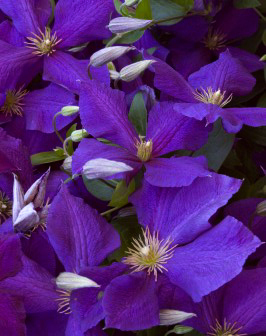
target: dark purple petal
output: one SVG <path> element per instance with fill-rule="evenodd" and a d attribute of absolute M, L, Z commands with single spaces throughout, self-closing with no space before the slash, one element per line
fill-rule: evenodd
<path fill-rule="evenodd" d="M 144 177 L 151 184 L 155 186 L 162 187 L 180 187 L 189 185 L 198 177 L 210 176 L 210 172 L 208 170 L 208 166 L 206 158 L 203 156 L 195 158 L 194 157 L 162 158 L 153 159 L 145 164 L 146 170 Z"/>
<path fill-rule="evenodd" d="M 39 34 L 38 28 L 43 28 L 40 23 L 36 14 L 35 5 L 36 0 L 12 0 L 8 1 L 2 0 L 0 2 L 0 9 L 7 15 L 11 18 L 14 25 L 19 32 L 21 34 L 26 37 L 31 36 L 31 33 Z"/>
<path fill-rule="evenodd" d="M 82 268 L 88 266 L 92 266 L 100 264 L 110 253 L 120 246 L 120 241 L 118 233 L 112 227 L 109 223 L 81 199 L 71 195 L 63 183 L 60 191 L 54 199 L 50 207 L 47 222 L 47 233 L 51 243 L 64 266 L 66 271 L 73 272 L 74 270 L 78 272 Z"/>
<path fill-rule="evenodd" d="M 62 86 L 72 92 L 79 94 L 81 82 L 86 82 L 90 81 L 88 74 L 88 61 L 75 59 L 72 55 L 59 51 L 58 51 L 48 57 L 45 57 L 44 61 L 44 65 L 43 80 L 51 81 L 57 84 Z M 110 81 L 109 73 L 106 66 L 101 67 L 93 69 L 92 74 L 93 78 L 109 85 Z"/>
<path fill-rule="evenodd" d="M 248 94 L 252 89 L 255 84 L 256 80 L 247 70 L 241 63 L 240 61 L 232 57 L 228 50 L 222 53 L 221 53 L 218 60 L 203 67 L 200 70 L 189 76 L 188 81 L 195 89 L 200 89 L 202 88 L 206 90 L 209 86 L 214 91 L 220 90 L 222 92 L 226 91 L 227 95 L 233 94 L 239 96 Z M 236 81 L 235 79 L 239 79 Z"/>
<path fill-rule="evenodd" d="M 152 156 L 155 157 L 177 150 L 182 149 L 194 150 L 199 148 L 207 141 L 208 133 L 208 129 L 205 128 L 205 124 L 182 115 L 182 109 L 180 110 L 176 108 L 176 104 L 168 102 L 157 103 L 150 112 L 149 116 L 146 139 L 151 139 L 153 142 L 153 147 Z M 184 105 L 191 105 L 189 104 L 181 104 Z"/>
<path fill-rule="evenodd" d="M 10 234 L 12 235 L 0 235 L 0 280 L 2 280 L 8 277 L 11 277 L 15 275 L 22 267 L 21 257 L 22 255 L 20 242 L 18 236 L 16 235 Z"/>
<path fill-rule="evenodd" d="M 262 242 L 255 236 L 240 222 L 232 217 L 228 216 L 218 225 L 208 231 L 191 243 L 183 247 L 176 248 L 174 255 L 167 263 L 168 274 L 170 281 L 179 286 L 192 296 L 193 300 L 197 302 L 203 297 L 232 279 L 241 272 L 243 266 L 248 256 L 258 248 Z"/>
<path fill-rule="evenodd" d="M 192 104 L 185 103 L 179 103 L 174 105 L 174 109 L 185 116 L 199 120 L 202 120 L 209 115 L 212 116 L 212 120 L 216 119 L 223 113 L 221 108 L 218 105 L 212 104 L 199 103 L 201 102 Z"/>
<path fill-rule="evenodd" d="M 26 316 L 22 300 L 20 298 L 9 295 L 5 293 L 0 293 L 0 316 L 1 314 L 0 323 L 0 336 L 26 336 L 26 330 L 24 322 Z"/>
<path fill-rule="evenodd" d="M 135 145 L 138 137 L 128 118 L 127 105 L 126 105 L 124 93 L 120 91 L 111 89 L 103 84 L 93 80 L 83 85 L 80 95 L 80 114 L 83 127 L 93 136 L 107 139 L 128 149 L 133 153 L 136 153 L 136 149 Z"/>
<path fill-rule="evenodd" d="M 33 261 L 25 256 L 22 257 L 23 266 L 22 270 L 14 276 L 6 279 L 0 282 L 0 291 L 2 290 L 13 295 L 22 296 L 26 311 L 30 313 L 35 313 L 44 311 L 53 310 L 57 309 L 57 302 L 54 300 L 59 297 L 55 287 L 55 283 L 51 274 L 43 268 Z"/>
<path fill-rule="evenodd" d="M 59 0 L 55 9 L 55 22 L 53 30 L 57 33 L 58 37 L 63 39 L 60 44 L 60 48 L 64 48 L 79 45 L 93 40 L 106 38 L 110 36 L 110 33 L 106 27 L 109 22 L 111 13 L 114 8 L 112 0 L 103 0 L 99 2 L 95 2 L 94 0 Z"/>
<path fill-rule="evenodd" d="M 143 272 L 135 274 L 125 275 L 118 277 L 112 281 L 105 291 L 103 301 L 103 307 L 106 314 L 105 322 L 107 328 L 114 328 L 122 330 L 139 330 L 146 329 L 159 324 L 159 310 L 158 299 L 156 293 L 156 284 L 153 278 L 148 276 Z"/>
<path fill-rule="evenodd" d="M 234 57 L 240 60 L 241 62 L 249 72 L 254 72 L 256 71 L 264 68 L 264 63 L 262 62 L 258 56 L 245 50 L 238 48 L 229 46 L 228 49 L 233 57 Z"/>
<path fill-rule="evenodd" d="M 38 22 L 40 22 L 42 28 L 43 27 L 47 26 L 48 20 L 50 16 L 52 13 L 51 4 L 46 0 L 35 0 L 35 11 L 38 18 Z"/>
<path fill-rule="evenodd" d="M 0 25 L 0 40 L 15 46 L 22 47 L 24 46 L 25 39 L 24 39 L 23 35 L 19 34 L 19 33 L 14 26 L 9 20 L 5 20 L 7 21 L 3 21 Z"/>
<path fill-rule="evenodd" d="M 115 175 L 116 178 L 122 178 L 130 175 L 131 176 L 137 173 L 141 169 L 142 165 L 138 158 L 126 150 L 122 148 L 114 146 L 104 144 L 94 139 L 83 139 L 76 150 L 73 156 L 72 167 L 73 174 L 76 174 L 82 172 L 82 168 L 87 161 L 98 158 L 104 158 L 110 160 L 122 162 L 135 169 L 131 172 L 125 173 L 120 173 Z"/>
<path fill-rule="evenodd" d="M 56 113 L 60 111 L 62 107 L 76 104 L 75 98 L 73 94 L 61 87 L 57 85 L 52 83 L 47 87 L 41 90 L 36 90 L 31 92 L 25 97 L 23 102 L 24 104 L 23 110 L 26 118 L 26 128 L 29 130 L 37 130 L 46 133 L 54 133 L 53 122 L 53 118 Z M 71 122 L 75 119 L 76 115 L 68 117 L 60 116 L 57 117 L 56 122 L 57 129 L 60 130 Z"/>
<path fill-rule="evenodd" d="M 171 237 L 174 243 L 185 243 L 194 239 L 201 233 L 210 228 L 209 219 L 220 207 L 226 204 L 233 194 L 237 192 L 241 185 L 241 181 L 223 175 L 213 174 L 211 177 L 197 178 L 190 186 L 181 188 L 161 188 L 152 186 L 145 181 L 142 189 L 134 193 L 130 198 L 132 202 L 136 207 L 140 224 L 144 226 L 148 226 L 151 231 L 159 231 L 159 238 L 165 238 Z"/>

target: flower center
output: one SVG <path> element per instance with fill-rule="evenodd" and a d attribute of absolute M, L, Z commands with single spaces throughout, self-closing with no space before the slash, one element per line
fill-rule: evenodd
<path fill-rule="evenodd" d="M 231 102 L 233 95 L 231 94 L 226 98 L 225 99 L 226 91 L 222 92 L 221 92 L 219 88 L 217 91 L 213 91 L 211 87 L 207 87 L 207 90 L 206 90 L 202 88 L 201 87 L 200 92 L 197 88 L 194 93 L 194 98 L 199 101 L 206 104 L 212 104 L 217 105 L 221 107 L 223 107 L 229 103 Z"/>
<path fill-rule="evenodd" d="M 151 156 L 152 152 L 153 144 L 151 139 L 148 141 L 144 141 L 142 137 L 140 137 L 140 141 L 138 141 L 136 145 L 137 151 L 137 156 L 141 161 L 145 162 L 149 160 Z"/>
<path fill-rule="evenodd" d="M 44 34 L 39 28 L 40 34 L 41 35 L 36 35 L 35 33 L 31 33 L 35 36 L 33 37 L 27 37 L 27 39 L 31 42 L 25 42 L 26 46 L 29 48 L 34 50 L 33 53 L 34 54 L 38 56 L 42 56 L 45 55 L 49 56 L 56 51 L 56 47 L 62 40 L 63 39 L 58 39 L 56 35 L 56 31 L 52 36 L 51 33 L 50 28 L 46 27 Z"/>
<path fill-rule="evenodd" d="M 61 314 L 69 314 L 72 312 L 70 306 L 71 291 L 69 290 L 65 290 L 57 289 L 57 291 L 59 294 L 59 298 L 55 299 L 55 301 L 58 301 L 58 307 L 57 312 Z"/>
<path fill-rule="evenodd" d="M 147 274 L 154 273 L 155 281 L 157 281 L 158 271 L 162 273 L 167 270 L 164 266 L 168 260 L 172 258 L 175 249 L 177 245 L 171 247 L 172 241 L 170 238 L 159 240 L 158 231 L 151 234 L 147 226 L 146 231 L 142 230 L 142 236 L 140 235 L 138 239 L 133 238 L 132 247 L 128 249 L 127 253 L 128 255 L 123 262 L 131 266 L 132 272 L 137 272 L 147 270 Z"/>
<path fill-rule="evenodd" d="M 0 225 L 3 222 L 12 215 L 12 201 L 9 200 L 9 198 L 4 192 L 0 191 Z"/>
<path fill-rule="evenodd" d="M 8 90 L 6 93 L 6 98 L 4 103 L 0 110 L 0 111 L 6 115 L 17 115 L 22 116 L 23 114 L 23 106 L 24 104 L 22 103 L 24 96 L 29 92 L 26 90 L 22 90 L 22 88 L 18 89 L 20 90 Z"/>
<path fill-rule="evenodd" d="M 217 50 L 226 46 L 226 42 L 227 42 L 225 34 L 218 30 L 214 30 L 213 28 L 210 28 L 207 35 L 203 40 L 203 42 L 208 49 L 213 50 Z"/>
<path fill-rule="evenodd" d="M 216 323 L 215 327 L 211 326 L 209 327 L 213 330 L 212 331 L 207 333 L 207 335 L 212 336 L 244 336 L 248 334 L 240 334 L 239 332 L 242 328 L 243 327 L 236 328 L 236 322 L 232 324 L 231 323 L 227 323 L 225 318 L 223 325 L 221 325 L 216 319 Z"/>

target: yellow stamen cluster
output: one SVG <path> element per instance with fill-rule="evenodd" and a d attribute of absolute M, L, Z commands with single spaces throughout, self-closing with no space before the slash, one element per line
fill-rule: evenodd
<path fill-rule="evenodd" d="M 217 91 L 213 91 L 211 87 L 208 87 L 207 90 L 201 88 L 200 92 L 197 88 L 196 91 L 194 93 L 194 98 L 199 101 L 206 104 L 212 104 L 217 105 L 221 107 L 223 107 L 229 103 L 231 102 L 233 96 L 231 93 L 225 100 L 226 91 L 222 92 L 219 88 Z"/>
<path fill-rule="evenodd" d="M 203 42 L 208 49 L 213 50 L 217 50 L 226 46 L 227 39 L 225 34 L 218 30 L 214 30 L 212 27 L 211 30 L 210 28 L 207 35 L 203 40 Z"/>
<path fill-rule="evenodd" d="M 1 224 L 3 220 L 3 222 L 12 215 L 12 201 L 9 200 L 9 198 L 4 192 L 0 191 L 0 224 Z"/>
<path fill-rule="evenodd" d="M 69 314 L 72 312 L 70 307 L 70 303 L 71 291 L 67 290 L 63 290 L 59 289 L 56 291 L 58 292 L 60 297 L 56 299 L 55 300 L 59 302 L 57 312 L 61 314 Z"/>
<path fill-rule="evenodd" d="M 45 33 L 44 33 L 39 29 L 40 34 L 39 36 L 34 33 L 31 34 L 35 37 L 27 37 L 27 39 L 31 42 L 25 42 L 26 46 L 27 47 L 34 50 L 33 53 L 34 55 L 41 56 L 45 55 L 49 56 L 56 51 L 56 46 L 63 40 L 57 38 L 56 34 L 55 32 L 52 36 L 51 33 L 50 28 L 46 27 L 45 29 Z"/>
<path fill-rule="evenodd" d="M 129 248 L 127 252 L 128 256 L 124 260 L 123 262 L 131 266 L 132 272 L 137 272 L 147 270 L 147 274 L 154 273 L 155 281 L 157 281 L 158 271 L 162 273 L 167 270 L 164 266 L 168 260 L 172 258 L 175 249 L 177 245 L 173 245 L 171 248 L 172 242 L 171 238 L 159 240 L 158 232 L 150 233 L 149 228 L 146 228 L 146 231 L 142 230 L 142 236 L 140 235 L 138 239 L 133 238 L 132 248 Z"/>
<path fill-rule="evenodd" d="M 23 114 L 23 105 L 24 107 L 23 101 L 22 103 L 24 96 L 29 92 L 26 90 L 22 90 L 22 88 L 18 89 L 20 90 L 7 90 L 6 94 L 6 98 L 4 103 L 0 110 L 0 112 L 4 113 L 7 117 L 7 115 L 13 116 L 11 115 L 17 115 L 22 116 Z"/>
<path fill-rule="evenodd" d="M 138 141 L 136 145 L 137 151 L 137 156 L 140 160 L 144 162 L 148 161 L 151 157 L 153 145 L 152 140 L 146 141 L 144 141 L 142 137 L 140 137 L 140 141 Z"/>
<path fill-rule="evenodd" d="M 241 334 L 237 333 L 242 329 L 242 327 L 236 328 L 236 322 L 232 324 L 231 323 L 227 323 L 225 319 L 223 325 L 221 325 L 216 319 L 216 324 L 214 327 L 212 326 L 209 327 L 213 330 L 212 331 L 207 333 L 207 335 L 212 336 L 244 336 L 248 334 Z"/>

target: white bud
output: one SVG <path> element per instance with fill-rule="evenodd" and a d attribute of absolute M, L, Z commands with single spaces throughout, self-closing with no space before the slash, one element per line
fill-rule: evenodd
<path fill-rule="evenodd" d="M 124 172 L 131 171 L 134 169 L 122 162 L 118 162 L 106 159 L 100 158 L 97 159 L 94 159 L 87 162 L 83 167 L 83 174 L 89 179 L 103 178 L 106 177 L 111 176 L 115 174 Z"/>
<path fill-rule="evenodd" d="M 157 61 L 151 60 L 144 60 L 142 61 L 136 62 L 125 67 L 121 69 L 120 74 L 120 79 L 124 81 L 129 82 L 135 79 L 145 70 L 153 63 Z"/>
<path fill-rule="evenodd" d="M 57 287 L 66 290 L 73 290 L 82 288 L 99 287 L 101 286 L 97 284 L 97 283 L 90 279 L 86 277 L 79 275 L 75 273 L 68 272 L 64 272 L 59 274 L 59 275 L 56 279 L 56 283 Z"/>
<path fill-rule="evenodd" d="M 63 162 L 62 167 L 65 171 L 71 174 L 72 174 L 72 156 L 68 156 Z"/>
<path fill-rule="evenodd" d="M 39 179 L 35 181 L 32 185 L 27 191 L 24 196 L 24 201 L 25 205 L 31 202 L 34 202 L 35 207 L 40 207 L 43 203 L 45 197 L 47 181 L 50 173 L 50 167 Z"/>
<path fill-rule="evenodd" d="M 80 142 L 81 140 L 89 135 L 85 129 L 80 129 L 82 130 L 77 130 L 72 132 L 70 137 L 73 142 Z"/>
<path fill-rule="evenodd" d="M 109 25 L 107 26 L 112 33 L 116 34 L 123 33 L 140 29 L 147 27 L 151 22 L 152 24 L 152 20 L 145 20 L 133 18 L 125 17 L 119 17 L 110 21 Z"/>
<path fill-rule="evenodd" d="M 39 221 L 39 217 L 37 212 L 34 209 L 34 204 L 32 203 L 30 203 L 24 207 L 20 212 L 16 220 L 14 221 L 13 222 L 13 226 L 16 232 L 26 232 L 33 228 Z"/>
<path fill-rule="evenodd" d="M 125 0 L 124 3 L 120 6 L 120 10 L 123 6 L 129 6 L 127 7 L 133 6 L 137 4 L 138 4 L 139 0 Z"/>
<path fill-rule="evenodd" d="M 114 70 L 109 70 L 110 77 L 112 80 L 116 80 L 120 79 L 120 73 Z"/>
<path fill-rule="evenodd" d="M 160 325 L 171 325 L 175 324 L 180 323 L 185 320 L 189 319 L 196 316 L 197 315 L 193 313 L 189 313 L 181 311 L 169 309 L 162 309 L 164 310 L 160 310 L 159 314 L 160 320 Z"/>
<path fill-rule="evenodd" d="M 111 47 L 108 47 L 100 50 L 94 53 L 90 58 L 90 65 L 94 66 L 95 67 L 99 67 L 118 58 L 131 50 L 135 50 L 135 47 L 132 47 L 115 46 Z"/>
<path fill-rule="evenodd" d="M 266 215 L 266 200 L 261 202 L 257 205 L 256 210 L 256 214 L 260 216 L 265 217 Z"/>
<path fill-rule="evenodd" d="M 13 202 L 12 213 L 13 223 L 15 222 L 20 212 L 24 206 L 24 192 L 22 187 L 18 179 L 17 175 L 13 174 L 14 175 L 13 190 Z"/>
<path fill-rule="evenodd" d="M 66 116 L 70 116 L 78 112 L 79 112 L 79 106 L 66 106 L 62 108 L 60 112 L 61 112 L 61 115 Z"/>

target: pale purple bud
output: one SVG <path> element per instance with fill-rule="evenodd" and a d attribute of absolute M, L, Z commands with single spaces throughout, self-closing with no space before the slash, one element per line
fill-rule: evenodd
<path fill-rule="evenodd" d="M 160 320 L 160 325 L 167 325 L 165 326 L 176 324 L 196 316 L 196 314 L 192 313 L 187 313 L 187 312 L 170 309 L 162 309 L 164 310 L 160 310 L 159 314 Z"/>
<path fill-rule="evenodd" d="M 61 115 L 66 116 L 71 116 L 79 112 L 79 106 L 64 106 L 61 110 L 61 112 L 60 110 Z"/>
<path fill-rule="evenodd" d="M 145 20 L 133 18 L 125 17 L 119 17 L 110 21 L 109 25 L 107 26 L 112 33 L 117 34 L 124 33 L 144 28 L 151 24 L 153 20 Z"/>
<path fill-rule="evenodd" d="M 13 226 L 16 232 L 26 232 L 34 228 L 35 225 L 39 222 L 39 218 L 38 214 L 34 209 L 34 204 L 32 203 L 30 203 L 24 207 L 20 212 L 16 220 L 14 221 L 13 222 Z"/>
<path fill-rule="evenodd" d="M 100 50 L 94 53 L 90 58 L 90 65 L 94 66 L 95 67 L 99 67 L 118 58 L 131 50 L 137 49 L 135 47 L 131 46 L 132 47 L 126 46 L 128 47 L 120 46 L 114 46 L 112 47 L 108 47 Z"/>
<path fill-rule="evenodd" d="M 71 174 L 72 174 L 72 156 L 68 156 L 63 162 L 63 163 L 61 167 L 67 172 Z"/>
<path fill-rule="evenodd" d="M 114 70 L 109 70 L 110 77 L 112 80 L 116 80 L 120 79 L 120 73 Z"/>
<path fill-rule="evenodd" d="M 79 142 L 84 138 L 88 137 L 89 134 L 88 133 L 85 129 L 79 129 L 81 130 L 77 130 L 72 132 L 70 137 L 73 142 Z"/>
<path fill-rule="evenodd" d="M 47 182 L 50 172 L 50 167 L 40 178 L 40 183 L 38 189 L 38 191 L 34 199 L 34 204 L 35 208 L 41 207 L 43 204 L 46 192 L 46 188 Z"/>
<path fill-rule="evenodd" d="M 13 192 L 13 204 L 12 211 L 13 223 L 15 222 L 20 212 L 24 206 L 24 192 L 22 187 L 18 179 L 17 175 L 13 174 L 14 175 Z"/>
<path fill-rule="evenodd" d="M 27 204 L 31 202 L 36 198 L 39 193 L 41 188 L 41 184 L 45 184 L 45 188 L 46 187 L 47 179 L 49 175 L 50 171 L 50 167 L 47 172 L 43 174 L 40 178 L 35 181 L 27 191 L 25 194 L 24 199 L 24 203 Z M 46 195 L 43 195 L 43 199 L 44 197 Z"/>
<path fill-rule="evenodd" d="M 261 202 L 257 205 L 256 210 L 256 214 L 263 217 L 266 217 L 266 200 Z"/>
<path fill-rule="evenodd" d="M 126 82 L 129 82 L 134 80 L 153 63 L 157 61 L 154 60 L 145 60 L 137 62 L 136 62 L 125 67 L 121 69 L 120 74 L 120 79 Z"/>
<path fill-rule="evenodd" d="M 59 274 L 59 275 L 56 279 L 56 283 L 57 287 L 66 290 L 70 290 L 70 291 L 82 288 L 101 287 L 97 283 L 90 279 L 86 277 L 79 275 L 75 273 L 68 272 L 64 272 Z"/>

